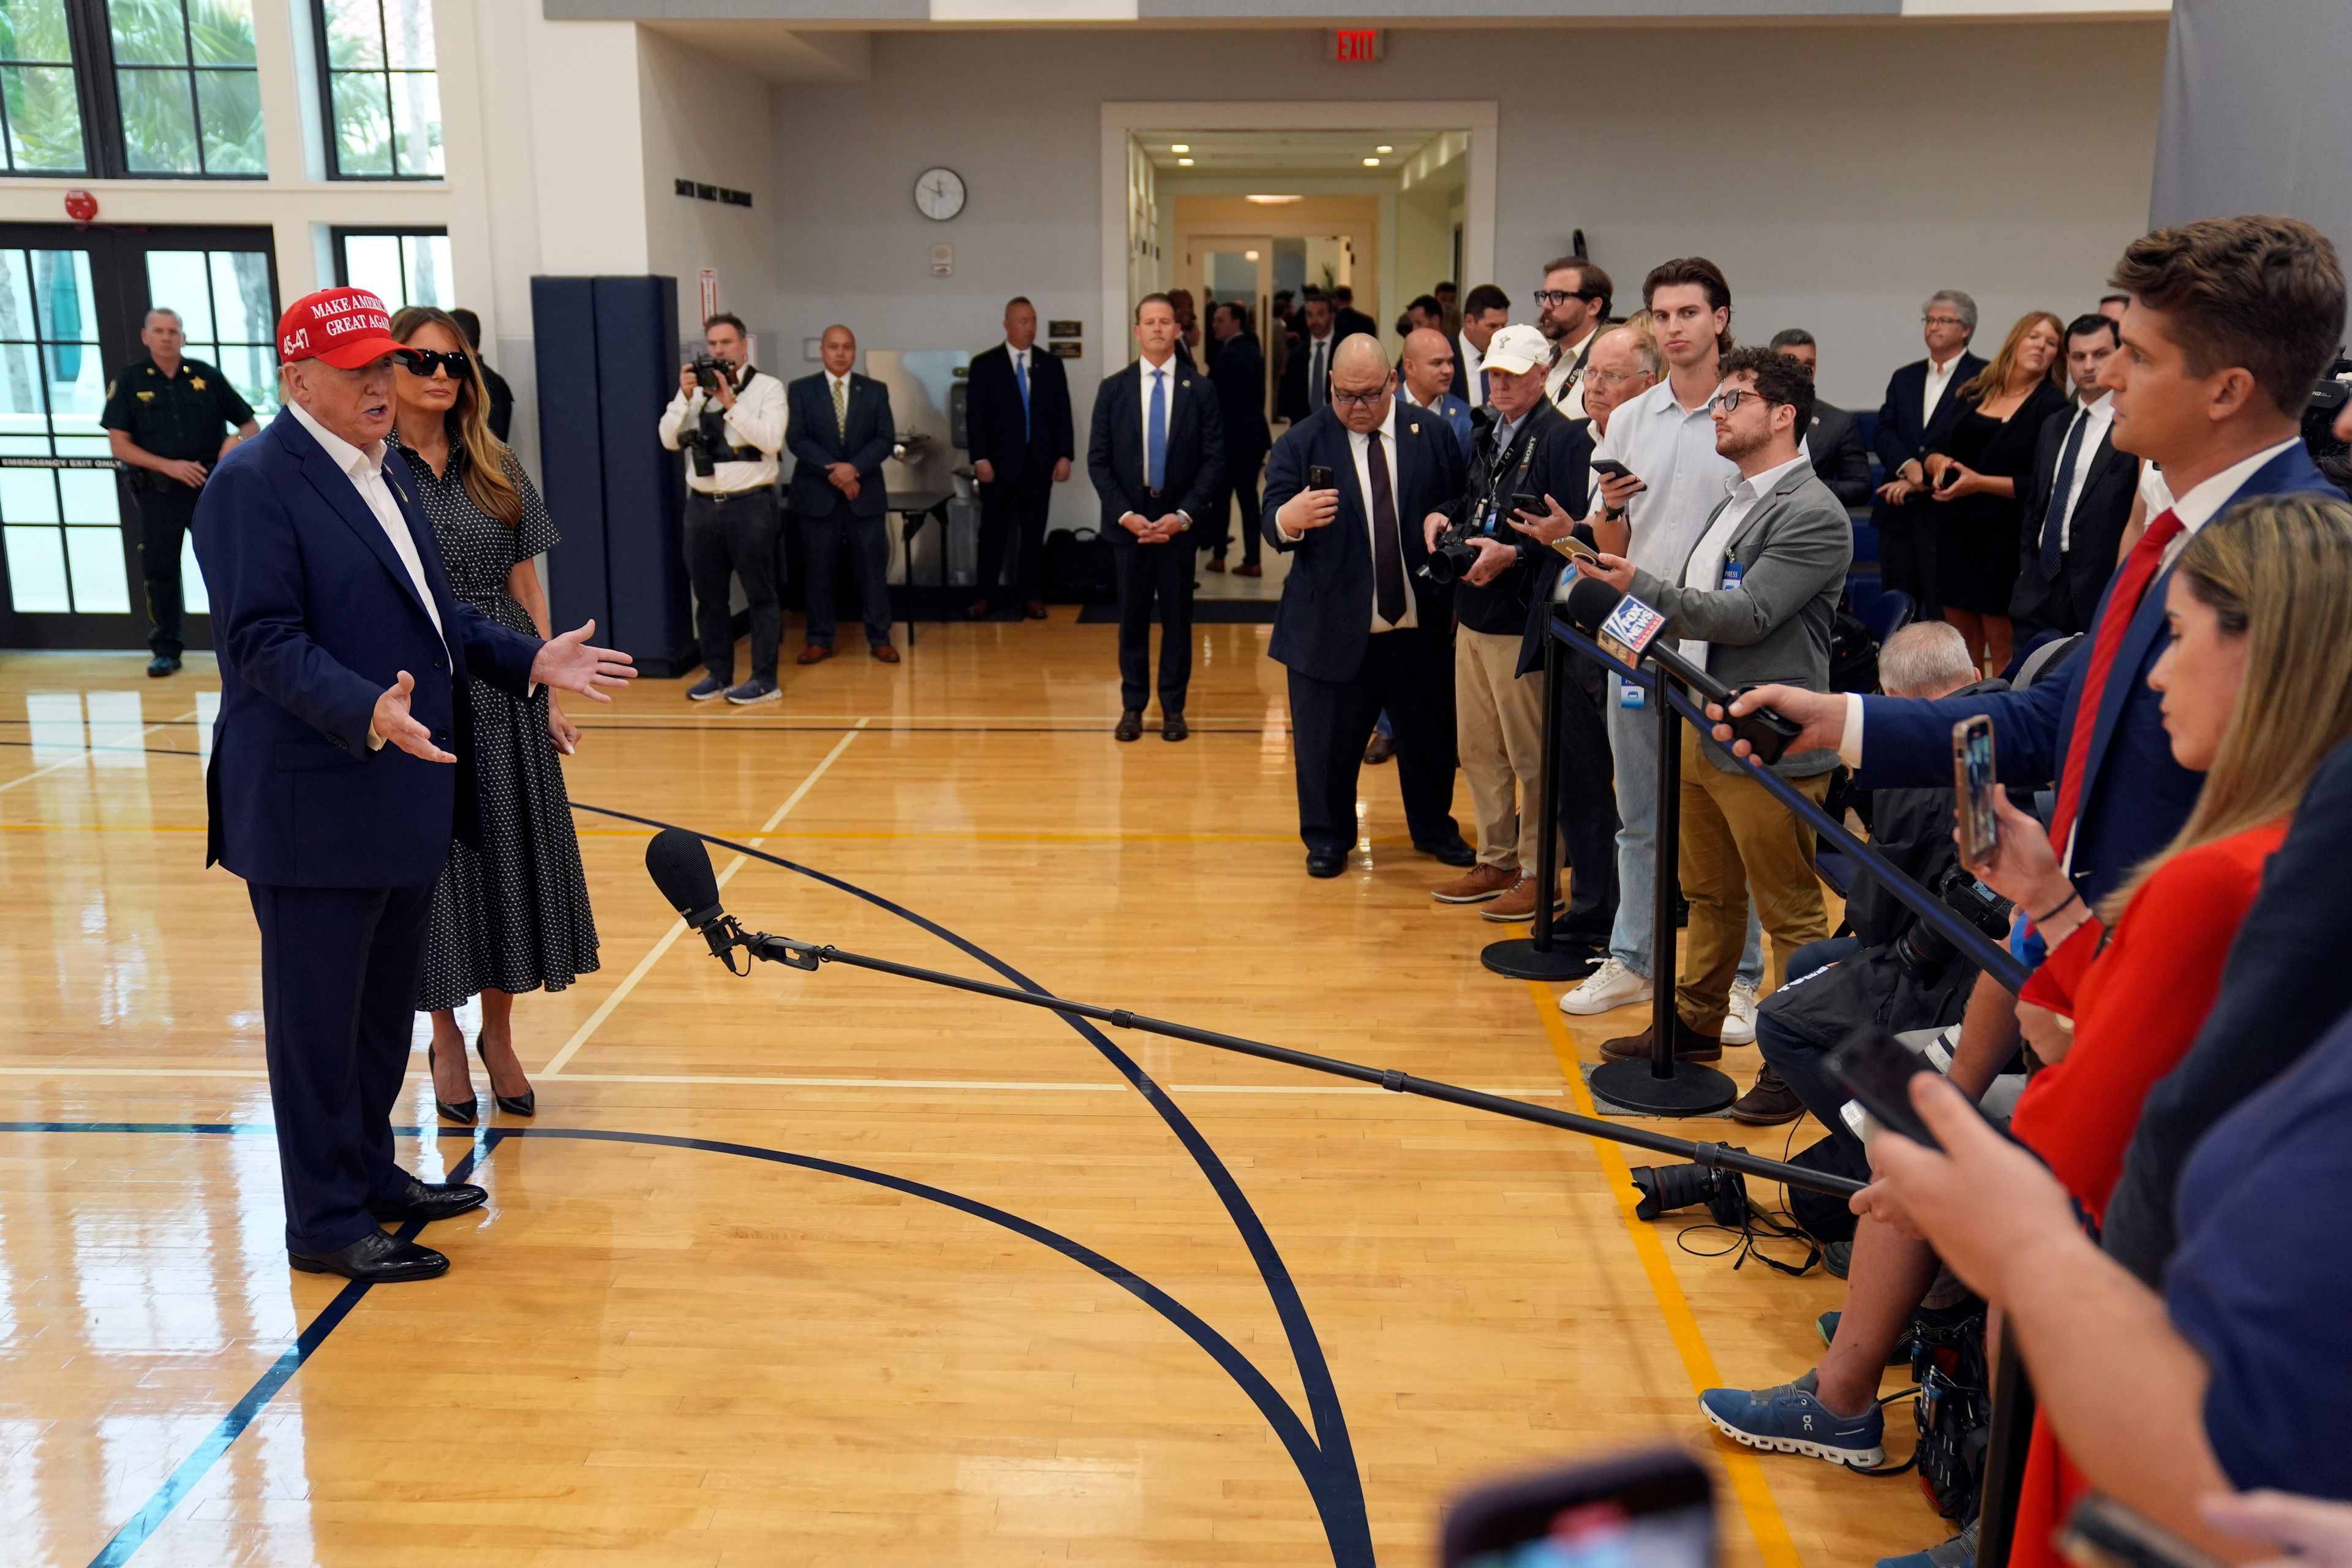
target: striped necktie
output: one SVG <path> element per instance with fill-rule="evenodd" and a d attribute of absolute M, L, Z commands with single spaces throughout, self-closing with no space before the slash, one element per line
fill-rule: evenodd
<path fill-rule="evenodd" d="M 834 381 L 832 386 L 832 399 L 836 418 L 837 433 L 842 439 L 845 440 L 846 429 L 846 378 Z"/>

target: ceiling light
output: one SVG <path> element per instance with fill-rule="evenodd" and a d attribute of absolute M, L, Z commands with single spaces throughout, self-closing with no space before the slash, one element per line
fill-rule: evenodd
<path fill-rule="evenodd" d="M 1193 166 L 1195 161 L 1190 157 L 1181 157 L 1177 159 L 1179 166 L 1187 167 Z"/>
<path fill-rule="evenodd" d="M 1249 261 L 1255 262 L 1261 258 L 1261 252 L 1255 249 L 1250 249 L 1244 252 L 1244 258 Z"/>
<path fill-rule="evenodd" d="M 1377 157 L 1366 157 L 1361 161 L 1366 167 L 1381 167 L 1381 159 Z"/>
<path fill-rule="evenodd" d="M 1287 205 L 1304 200 L 1303 195 L 1252 194 L 1245 196 L 1244 200 L 1260 205 Z"/>
<path fill-rule="evenodd" d="M 1391 144 L 1381 144 L 1376 147 L 1376 152 L 1383 154 L 1391 153 L 1395 150 Z"/>
<path fill-rule="evenodd" d="M 1181 142 L 1172 142 L 1170 151 L 1175 153 L 1186 153 L 1192 150 L 1189 143 Z"/>

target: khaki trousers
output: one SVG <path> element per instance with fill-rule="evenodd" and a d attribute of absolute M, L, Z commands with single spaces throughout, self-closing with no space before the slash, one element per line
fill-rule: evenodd
<path fill-rule="evenodd" d="M 1457 748 L 1477 821 L 1476 841 L 1480 863 L 1534 876 L 1538 868 L 1540 820 L 1544 679 L 1539 669 L 1522 679 L 1514 675 L 1523 638 L 1483 632 L 1458 627 L 1455 647 Z"/>
<path fill-rule="evenodd" d="M 1798 947 L 1828 936 L 1822 889 L 1814 868 L 1814 833 L 1752 778 L 1723 773 L 1704 757 L 1696 730 L 1684 729 L 1679 803 L 1679 868 L 1681 890 L 1690 905 L 1686 952 L 1676 1006 L 1682 1021 L 1703 1035 L 1719 1036 L 1745 939 L 1750 900 L 1771 943 L 1760 996 L 1780 987 L 1789 958 Z M 1817 803 L 1826 795 L 1830 774 L 1785 781 Z"/>

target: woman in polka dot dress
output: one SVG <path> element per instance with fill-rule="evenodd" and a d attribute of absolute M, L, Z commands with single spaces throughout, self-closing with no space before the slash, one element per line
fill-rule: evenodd
<path fill-rule="evenodd" d="M 476 679 L 468 685 L 479 845 L 455 841 L 436 891 L 416 1006 L 433 1015 L 434 1096 L 442 1119 L 468 1125 L 477 1120 L 477 1103 L 454 1009 L 478 994 L 483 1026 L 477 1043 L 499 1109 L 527 1117 L 536 1110 L 533 1092 L 513 1049 L 510 1010 L 517 993 L 560 990 L 598 967 L 597 940 L 559 756 L 572 752 L 580 734 L 544 687 L 522 701 Z M 438 310 L 412 306 L 393 316 L 392 335 L 418 353 L 417 363 L 397 369 L 394 440 L 414 474 L 456 595 L 502 626 L 548 637 L 547 604 L 533 559 L 559 538 L 538 494 L 518 460 L 488 429 L 486 384 L 457 326 Z"/>

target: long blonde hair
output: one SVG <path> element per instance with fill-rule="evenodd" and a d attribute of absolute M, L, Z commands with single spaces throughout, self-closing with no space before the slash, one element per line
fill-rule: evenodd
<path fill-rule="evenodd" d="M 2176 837 L 2106 902 L 2116 912 L 2147 878 L 2178 854 L 2291 816 L 2325 756 L 2352 730 L 2352 506 L 2317 494 L 2297 494 L 2247 500 L 2200 531 L 2183 552 L 2175 569 L 2191 595 L 2215 612 L 2223 634 L 2247 639 L 2245 679 L 2193 809 Z"/>
<path fill-rule="evenodd" d="M 2000 350 L 1988 366 L 1960 390 L 1960 395 L 1977 405 L 2001 396 L 2007 390 L 2023 340 L 2036 324 L 2047 322 L 2056 334 L 2059 352 L 2054 354 L 2043 379 L 2051 384 L 2063 387 L 2064 366 L 2065 323 L 2052 311 L 2033 310 L 2020 318 L 2011 330 Z"/>
<path fill-rule="evenodd" d="M 447 313 L 429 306 L 407 306 L 392 316 L 390 331 L 394 340 L 406 344 L 421 328 L 430 324 L 442 328 L 465 354 L 466 374 L 458 384 L 457 397 L 452 411 L 456 438 L 468 458 L 461 479 L 469 498 L 480 510 L 512 530 L 519 527 L 523 512 L 522 496 L 507 470 L 508 447 L 491 432 L 487 423 L 488 393 L 478 362 L 466 334 Z"/>

